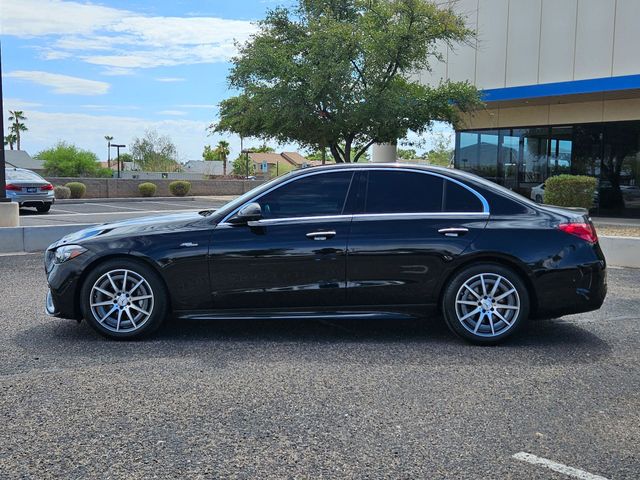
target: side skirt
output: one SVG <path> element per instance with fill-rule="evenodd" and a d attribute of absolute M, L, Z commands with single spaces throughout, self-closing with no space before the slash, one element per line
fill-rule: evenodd
<path fill-rule="evenodd" d="M 422 312 L 416 310 L 412 311 L 399 311 L 383 310 L 379 311 L 365 310 L 352 310 L 348 311 L 342 310 L 329 310 L 320 312 L 316 311 L 267 311 L 261 312 L 241 310 L 225 311 L 188 311 L 176 312 L 176 317 L 181 319 L 198 320 L 248 320 L 281 319 L 307 320 L 314 319 L 346 319 L 365 320 L 370 319 L 387 320 L 401 320 L 414 319 L 424 315 L 425 311 L 421 309 Z"/>

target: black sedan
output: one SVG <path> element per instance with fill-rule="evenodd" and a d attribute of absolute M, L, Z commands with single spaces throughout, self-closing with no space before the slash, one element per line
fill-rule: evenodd
<path fill-rule="evenodd" d="M 464 339 L 481 344 L 495 344 L 515 333 L 528 318 L 546 318 L 598 309 L 606 296 L 606 263 L 587 212 L 541 205 L 474 175 L 450 169 L 392 164 L 344 165 L 304 169 L 262 185 L 217 210 L 144 218 L 101 225 L 69 235 L 49 247 L 44 258 L 49 290 L 45 308 L 50 315 L 86 321 L 101 334 L 119 339 L 146 336 L 157 329 L 169 313 L 181 319 L 345 318 L 410 318 L 439 310 L 451 330 Z"/>

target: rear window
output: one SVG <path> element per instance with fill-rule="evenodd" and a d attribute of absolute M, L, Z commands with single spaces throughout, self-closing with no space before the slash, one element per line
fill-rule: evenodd
<path fill-rule="evenodd" d="M 443 186 L 443 178 L 428 174 L 409 172 L 383 170 L 377 171 L 369 171 L 369 178 L 367 188 L 365 204 L 365 213 L 375 214 L 382 213 L 430 213 L 442 211 Z"/>
<path fill-rule="evenodd" d="M 5 170 L 6 180 L 17 181 L 43 181 L 43 178 L 33 172 L 21 170 Z"/>
<path fill-rule="evenodd" d="M 466 188 L 452 181 L 445 181 L 444 204 L 444 212 L 483 212 L 483 207 L 481 201 L 475 194 Z"/>

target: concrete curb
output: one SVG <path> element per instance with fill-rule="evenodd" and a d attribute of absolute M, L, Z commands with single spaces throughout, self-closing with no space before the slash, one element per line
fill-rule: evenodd
<path fill-rule="evenodd" d="M 0 253 L 18 253 L 43 251 L 53 242 L 70 233 L 93 226 L 96 224 L 63 224 L 65 225 L 12 227 L 0 228 Z M 640 237 L 630 237 L 600 236 L 599 241 L 608 265 L 626 267 L 640 268 Z"/>
<path fill-rule="evenodd" d="M 601 236 L 599 240 L 601 248 L 605 256 L 608 265 L 626 267 L 640 268 L 640 237 Z"/>
<path fill-rule="evenodd" d="M 80 204 L 103 203 L 139 202 L 152 201 L 195 201 L 197 197 L 191 196 L 186 197 L 136 197 L 124 198 L 126 197 L 118 198 L 92 198 L 70 199 L 57 199 L 54 204 Z"/>
<path fill-rule="evenodd" d="M 96 224 L 62 224 L 64 225 L 44 226 L 34 226 L 14 227 L 0 228 L 0 253 L 13 253 L 36 252 L 43 251 L 52 243 L 66 235 L 88 227 L 94 226 Z"/>

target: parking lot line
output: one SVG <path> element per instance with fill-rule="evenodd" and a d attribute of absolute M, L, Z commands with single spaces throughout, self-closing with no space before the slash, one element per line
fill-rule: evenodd
<path fill-rule="evenodd" d="M 105 207 L 117 209 L 122 209 L 136 211 L 143 211 L 143 209 L 130 207 L 126 207 L 119 205 L 115 205 L 99 203 L 93 203 L 90 205 L 95 205 Z"/>
<path fill-rule="evenodd" d="M 539 465 L 557 472 L 583 480 L 608 480 L 607 478 L 599 475 L 592 474 L 583 470 L 572 467 L 544 458 L 525 452 L 520 452 L 511 456 L 515 459 L 535 465 Z"/>
<path fill-rule="evenodd" d="M 184 206 L 183 205 L 176 203 L 167 202 L 151 201 L 145 201 L 140 203 L 149 203 L 167 205 L 180 206 Z M 206 210 L 206 207 L 195 207 L 200 209 L 205 208 Z"/>

